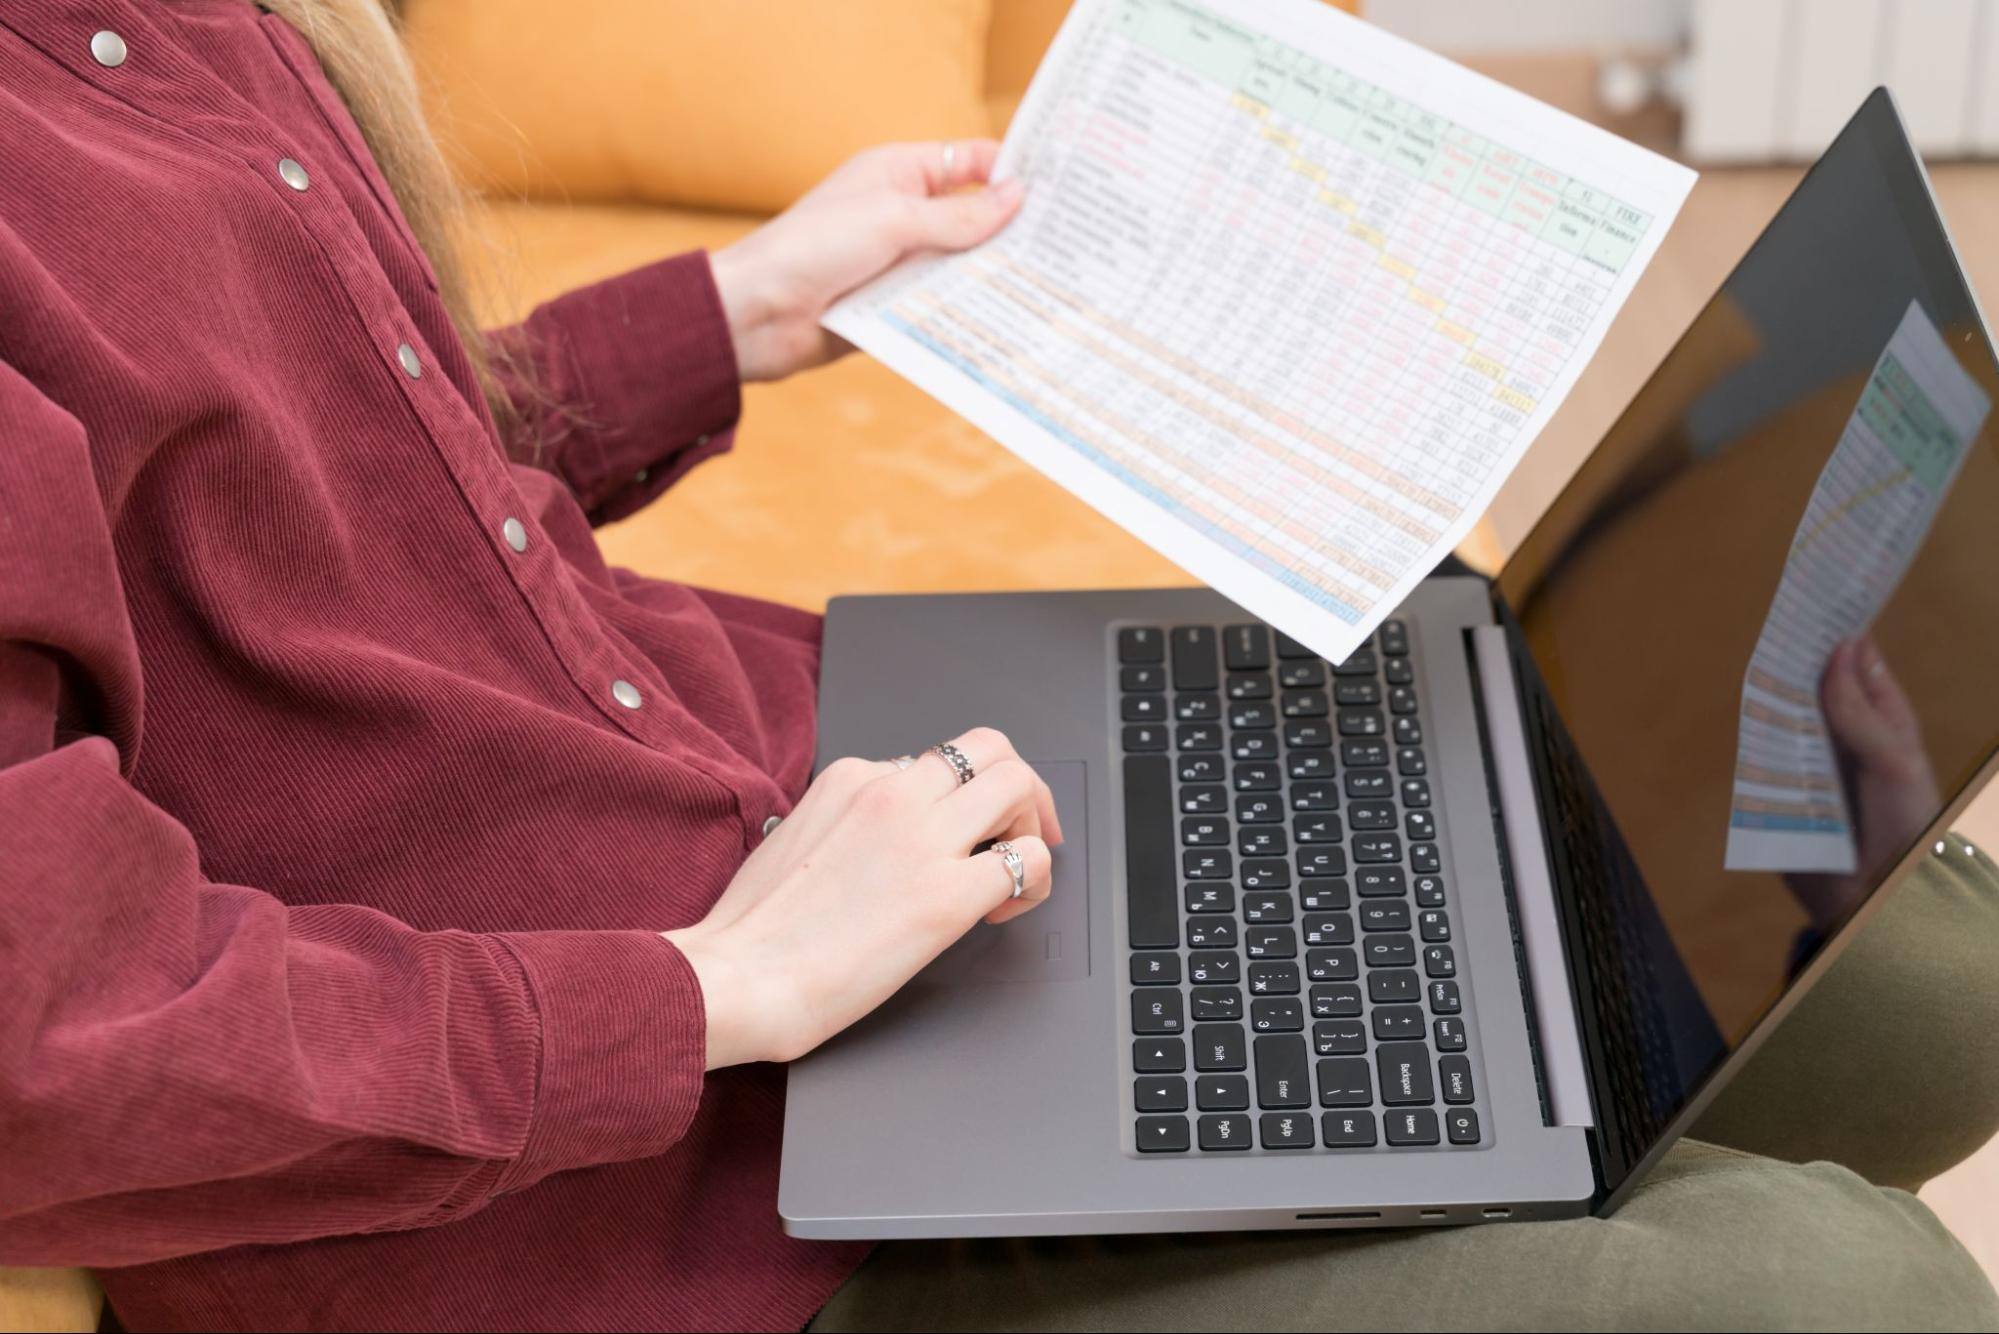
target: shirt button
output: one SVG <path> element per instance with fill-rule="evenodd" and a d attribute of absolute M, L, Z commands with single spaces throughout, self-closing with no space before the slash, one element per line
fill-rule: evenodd
<path fill-rule="evenodd" d="M 396 354 L 399 364 L 409 378 L 414 379 L 421 378 L 422 366 L 419 356 L 409 342 L 399 344 Z"/>
<path fill-rule="evenodd" d="M 702 433 L 697 438 L 695 443 L 697 447 L 704 447 L 711 441 L 712 437 L 709 433 Z"/>
<path fill-rule="evenodd" d="M 310 178 L 302 165 L 292 158 L 287 157 L 280 160 L 277 166 L 277 171 L 281 178 L 288 186 L 296 191 L 303 192 L 309 188 Z"/>
<path fill-rule="evenodd" d="M 516 518 L 507 516 L 502 525 L 503 537 L 508 546 L 517 553 L 525 551 L 528 541 L 528 536 L 524 525 Z"/>
<path fill-rule="evenodd" d="M 640 468 L 634 476 L 635 483 L 643 484 L 648 480 L 650 473 L 649 468 Z"/>
<path fill-rule="evenodd" d="M 634 685 L 624 679 L 618 679 L 611 684 L 611 693 L 616 702 L 627 709 L 638 710 L 642 703 L 642 695 Z"/>
<path fill-rule="evenodd" d="M 115 69 L 126 61 L 128 54 L 126 43 L 117 32 L 109 30 L 95 32 L 90 41 L 90 50 L 93 58 L 102 66 Z"/>

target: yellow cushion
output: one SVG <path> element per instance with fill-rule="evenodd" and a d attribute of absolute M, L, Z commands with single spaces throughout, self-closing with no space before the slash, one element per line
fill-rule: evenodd
<path fill-rule="evenodd" d="M 537 0 L 408 0 L 404 20 L 433 123 L 464 180 L 487 192 L 566 199 L 621 199 L 761 211 L 780 209 L 856 150 L 888 140 L 979 136 L 992 129 L 983 98 L 990 0 L 594 0 L 586 5 Z"/>

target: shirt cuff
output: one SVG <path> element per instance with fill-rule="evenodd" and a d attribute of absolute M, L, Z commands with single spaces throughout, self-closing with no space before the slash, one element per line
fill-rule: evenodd
<path fill-rule="evenodd" d="M 569 293 L 537 313 L 558 327 L 572 385 L 573 443 L 563 463 L 567 479 L 595 522 L 617 517 L 638 509 L 699 462 L 728 449 L 741 409 L 740 375 L 727 322 L 706 252 L 691 251 Z"/>
<path fill-rule="evenodd" d="M 522 1152 L 496 1183 L 496 1193 L 518 1189 L 556 1171 L 658 1155 L 682 1138 L 698 1109 L 706 1071 L 706 1020 L 699 982 L 680 950 L 655 933 L 639 931 L 557 931 L 497 935 L 520 964 L 539 1014 L 541 1043 L 536 1095 Z"/>

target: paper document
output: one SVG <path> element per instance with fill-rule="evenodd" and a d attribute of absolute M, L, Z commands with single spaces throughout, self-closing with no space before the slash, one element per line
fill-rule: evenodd
<path fill-rule="evenodd" d="M 1989 397 L 1955 359 L 1919 304 L 1912 301 L 1881 356 L 1813 490 L 1744 678 L 1726 869 L 1850 873 L 1858 870 L 1854 830 L 1820 698 L 1820 683 L 1834 647 L 1868 628 L 1906 574 L 1990 408 Z"/>
<path fill-rule="evenodd" d="M 999 171 L 1029 180 L 1022 214 L 977 251 L 905 265 L 833 308 L 825 322 L 1199 578 L 1331 659 L 1344 659 L 1468 531 L 1586 364 L 1692 185 L 1692 172 L 1311 0 L 1078 0 L 1035 78 L 1000 155 Z"/>

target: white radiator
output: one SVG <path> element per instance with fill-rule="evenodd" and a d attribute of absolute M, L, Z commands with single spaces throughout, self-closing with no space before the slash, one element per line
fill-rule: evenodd
<path fill-rule="evenodd" d="M 1805 160 L 1816 157 L 1874 86 L 1889 84 L 1920 151 L 1931 157 L 1999 156 L 1999 0 L 1691 0 L 1690 56 L 1684 82 L 1684 151 L 1696 163 Z"/>

